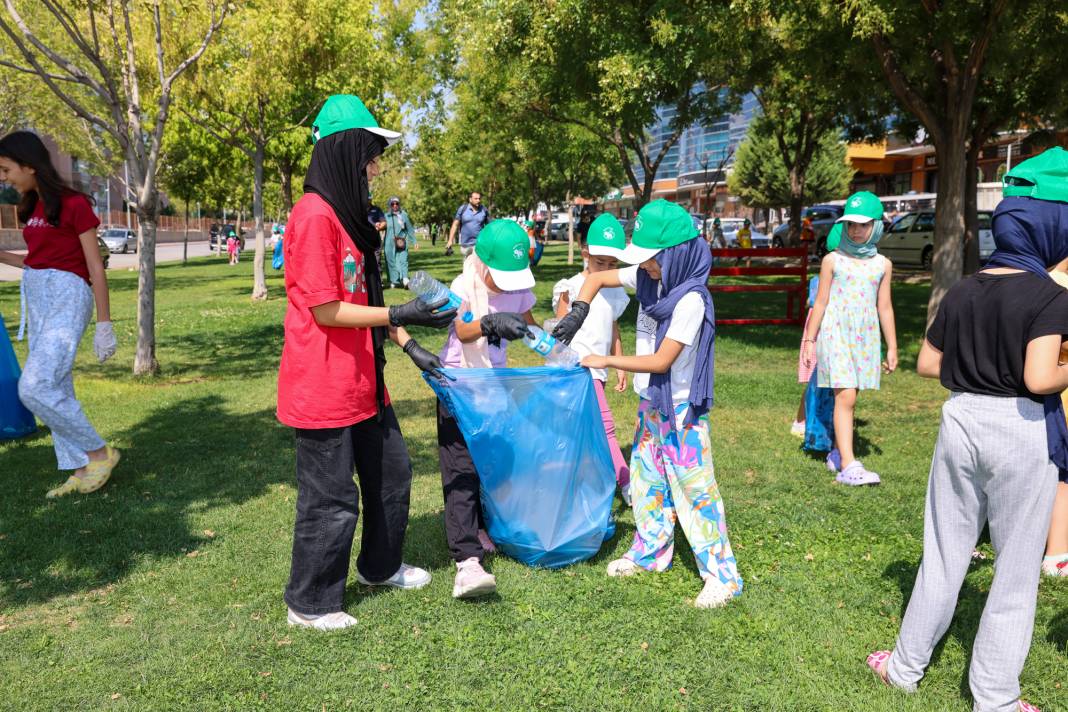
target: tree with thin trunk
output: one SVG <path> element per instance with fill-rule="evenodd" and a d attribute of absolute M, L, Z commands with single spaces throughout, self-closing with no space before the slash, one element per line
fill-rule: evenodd
<path fill-rule="evenodd" d="M 920 122 L 934 147 L 938 170 L 935 218 L 932 289 L 928 305 L 928 322 L 932 321 L 946 292 L 962 275 L 969 142 L 972 138 L 977 98 L 993 43 L 1004 41 L 998 36 L 1015 31 L 1005 13 L 1014 5 L 1007 0 L 984 0 L 970 3 L 944 2 L 937 0 L 851 0 L 852 23 L 858 35 L 868 40 L 890 88 L 902 107 Z M 1018 2 L 1016 8 L 1032 3 Z"/>
<path fill-rule="evenodd" d="M 129 0 L 89 0 L 71 8 L 58 0 L 3 0 L 5 12 L 0 13 L 0 28 L 6 36 L 20 62 L 3 60 L 0 65 L 36 76 L 76 115 L 113 139 L 129 168 L 130 186 L 139 223 L 138 250 L 139 267 L 136 352 L 133 369 L 135 374 L 154 374 L 160 369 L 155 354 L 155 247 L 160 205 L 157 177 L 162 145 L 176 82 L 203 55 L 228 13 L 228 4 L 222 0 L 205 0 L 202 9 L 190 3 L 164 11 L 161 0 L 139 3 Z M 192 27 L 203 27 L 193 42 L 188 41 Z"/>
<path fill-rule="evenodd" d="M 187 84 L 190 97 L 185 115 L 217 139 L 242 152 L 252 169 L 252 213 L 255 237 L 253 300 L 267 299 L 264 259 L 266 251 L 264 204 L 265 166 L 270 145 L 291 130 L 307 124 L 328 94 L 345 92 L 362 93 L 369 104 L 381 92 L 376 77 L 382 55 L 374 40 L 371 0 L 247 0 L 193 73 L 195 80 Z"/>

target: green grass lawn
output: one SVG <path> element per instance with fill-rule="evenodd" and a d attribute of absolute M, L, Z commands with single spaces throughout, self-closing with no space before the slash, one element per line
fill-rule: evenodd
<path fill-rule="evenodd" d="M 927 297 L 925 285 L 894 285 L 903 368 L 858 401 L 859 454 L 885 481 L 881 488 L 848 489 L 835 485 L 821 462 L 803 453 L 788 431 L 801 391 L 796 382 L 798 328 L 722 328 L 718 338 L 712 447 L 746 593 L 723 610 L 697 610 L 690 605 L 701 587 L 689 548 L 680 535 L 672 571 L 622 580 L 606 578 L 605 565 L 629 547 L 633 519 L 617 502 L 617 534 L 593 560 L 559 571 L 533 570 L 500 556 L 488 564 L 498 578 L 499 596 L 472 603 L 450 598 L 453 568 L 445 544 L 431 392 L 405 356 L 390 344 L 387 379 L 416 469 L 405 559 L 433 571 L 433 584 L 416 592 L 373 591 L 350 581 L 345 608 L 360 620 L 357 627 L 333 636 L 287 628 L 282 593 L 288 574 L 295 495 L 292 433 L 273 418 L 285 299 L 280 275 L 269 270 L 270 302 L 250 303 L 251 267 L 207 259 L 158 269 L 157 339 L 162 376 L 146 381 L 132 376 L 136 272 L 110 273 L 119 354 L 105 366 L 96 363 L 86 337 L 75 371 L 79 397 L 101 433 L 124 451 L 124 461 L 101 493 L 46 502 L 44 492 L 61 481 L 46 432 L 0 448 L 0 708 L 13 710 L 164 709 L 392 710 L 421 709 L 968 710 L 966 668 L 983 601 L 992 577 L 991 559 L 975 563 L 965 583 L 956 618 L 918 693 L 911 697 L 878 685 L 863 663 L 869 650 L 891 647 L 921 556 L 923 496 L 944 391 L 913 373 Z M 1068 584 L 1042 582 L 1034 638 L 1022 681 L 1025 697 L 1047 710 L 1068 709 Z M 538 270 L 538 318 L 548 318 L 552 283 L 578 270 L 565 264 L 566 248 L 553 244 Z M 721 316 L 771 312 L 782 294 L 716 298 Z M 460 257 L 443 258 L 439 250 L 412 252 L 412 265 L 450 279 L 460 268 Z M 631 432 L 637 397 L 629 392 L 609 395 L 625 441 Z M 0 284 L 0 308 L 13 339 L 17 320 L 18 284 Z M 628 351 L 633 345 L 634 306 L 621 322 Z M 511 350 L 516 364 L 535 364 L 534 355 L 519 346 Z M 443 336 L 422 331 L 416 336 L 435 349 Z M 390 303 L 409 296 L 394 290 Z"/>

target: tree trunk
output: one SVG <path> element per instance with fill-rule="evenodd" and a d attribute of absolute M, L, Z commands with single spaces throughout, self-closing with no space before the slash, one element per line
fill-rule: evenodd
<path fill-rule="evenodd" d="M 156 239 L 158 199 L 154 196 L 150 199 L 154 209 L 150 210 L 138 203 L 137 207 L 138 223 L 138 254 L 139 272 L 138 277 L 137 340 L 134 364 L 134 375 L 156 375 L 159 371 L 159 364 L 155 356 L 154 304 L 155 288 Z"/>
<path fill-rule="evenodd" d="M 571 193 L 569 190 L 566 196 L 566 205 L 568 224 L 568 264 L 570 265 L 574 263 L 574 259 L 575 245 L 573 224 L 571 212 L 572 210 L 572 198 Z"/>
<path fill-rule="evenodd" d="M 187 200 L 185 206 L 184 234 L 183 235 L 183 253 L 182 264 L 187 265 L 188 251 L 189 220 L 189 205 Z"/>
<path fill-rule="evenodd" d="M 282 208 L 282 215 L 287 216 L 291 212 L 293 205 L 292 168 L 289 164 L 283 163 L 279 169 L 281 186 Z"/>
<path fill-rule="evenodd" d="M 265 250 L 264 219 L 263 212 L 264 156 L 265 147 L 261 144 L 256 146 L 253 159 L 254 169 L 253 204 L 255 239 L 254 274 L 254 285 L 252 293 L 252 300 L 267 300 L 267 292 L 264 266 Z"/>
<path fill-rule="evenodd" d="M 964 223 L 965 227 L 963 245 L 963 275 L 974 274 L 979 268 L 979 227 L 977 201 L 978 167 L 978 157 L 983 142 L 973 143 L 967 151 L 964 202 Z"/>
<path fill-rule="evenodd" d="M 798 170 L 796 166 L 790 170 L 790 186 L 791 190 L 790 203 L 789 229 L 786 242 L 788 247 L 796 247 L 800 245 L 801 227 L 801 216 L 804 205 L 804 177 L 798 175 Z"/>
<path fill-rule="evenodd" d="M 952 124 L 946 127 L 946 136 L 944 142 L 935 144 L 938 167 L 938 186 L 935 215 L 932 287 L 928 305 L 927 324 L 932 322 L 947 291 L 961 278 L 963 262 L 962 241 L 965 229 L 964 218 L 964 200 L 967 160 L 965 131 Z"/>

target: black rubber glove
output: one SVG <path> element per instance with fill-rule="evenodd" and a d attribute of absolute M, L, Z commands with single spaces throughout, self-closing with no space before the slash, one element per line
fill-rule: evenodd
<path fill-rule="evenodd" d="M 444 367 L 438 356 L 421 347 L 415 339 L 410 339 L 403 348 L 403 350 L 420 370 L 427 373 L 437 378 L 445 378 L 445 374 L 440 369 Z"/>
<path fill-rule="evenodd" d="M 409 326 L 423 326 L 437 328 L 446 328 L 456 317 L 456 309 L 435 311 L 446 304 L 448 300 L 444 298 L 430 305 L 420 298 L 416 298 L 404 304 L 389 306 L 389 324 L 394 327 Z"/>
<path fill-rule="evenodd" d="M 524 316 L 517 313 L 499 312 L 480 317 L 481 334 L 488 339 L 489 343 L 495 346 L 499 346 L 502 339 L 510 341 L 520 339 L 529 335 L 528 326 Z"/>
<path fill-rule="evenodd" d="M 569 345 L 582 326 L 589 312 L 589 303 L 581 301 L 572 301 L 570 312 L 559 320 L 551 335 L 558 340 Z"/>

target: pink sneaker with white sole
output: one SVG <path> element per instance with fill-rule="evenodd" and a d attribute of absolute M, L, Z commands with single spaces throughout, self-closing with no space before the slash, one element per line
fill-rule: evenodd
<path fill-rule="evenodd" d="M 1019 708 L 1020 712 L 1041 712 L 1041 710 L 1034 705 L 1023 700 L 1019 700 Z"/>

